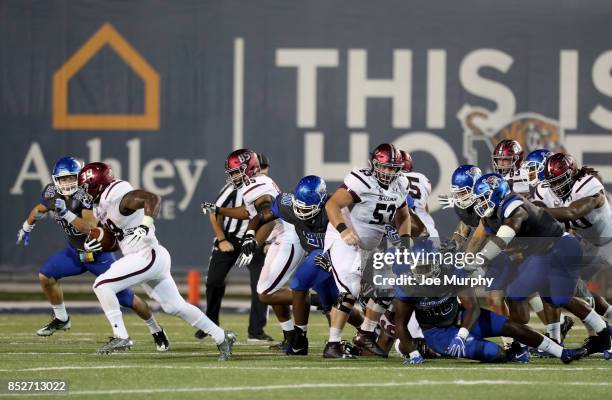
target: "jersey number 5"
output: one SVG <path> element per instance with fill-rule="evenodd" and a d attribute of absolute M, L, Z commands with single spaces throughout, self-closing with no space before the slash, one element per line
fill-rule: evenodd
<path fill-rule="evenodd" d="M 419 186 L 418 188 L 419 178 L 415 177 L 409 177 L 411 176 L 407 177 L 409 181 L 409 187 L 408 185 L 409 193 L 413 199 L 420 199 L 421 197 L 421 192 Z"/>
<path fill-rule="evenodd" d="M 391 222 L 393 218 L 396 208 L 397 207 L 393 204 L 378 203 L 375 208 L 373 212 L 373 220 L 369 220 L 369 224 L 382 224 L 387 222 Z"/>

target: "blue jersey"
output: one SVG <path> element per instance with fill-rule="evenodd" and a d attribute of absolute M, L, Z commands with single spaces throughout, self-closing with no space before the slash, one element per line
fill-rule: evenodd
<path fill-rule="evenodd" d="M 325 204 L 322 204 L 319 212 L 312 218 L 305 220 L 301 219 L 296 216 L 292 206 L 292 195 L 289 193 L 281 193 L 275 199 L 272 205 L 271 210 L 274 216 L 294 226 L 302 247 L 305 251 L 310 252 L 316 249 L 323 249 L 325 234 L 329 221 L 325 208 Z"/>
<path fill-rule="evenodd" d="M 83 210 L 87 209 L 91 210 L 92 206 L 86 199 L 85 193 L 80 189 L 71 196 L 64 196 L 58 193 L 55 186 L 51 184 L 46 185 L 41 194 L 40 203 L 46 207 L 50 211 L 55 212 L 55 201 L 58 199 L 64 199 L 66 203 L 67 208 L 77 216 L 80 217 Z M 76 249 L 83 250 L 83 246 L 87 235 L 79 231 L 56 213 L 54 213 L 54 220 L 59 224 L 63 231 L 69 244 Z"/>

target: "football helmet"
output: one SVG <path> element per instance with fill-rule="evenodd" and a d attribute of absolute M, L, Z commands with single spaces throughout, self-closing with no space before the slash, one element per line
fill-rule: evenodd
<path fill-rule="evenodd" d="M 246 181 L 260 172 L 260 163 L 257 155 L 254 151 L 247 149 L 238 149 L 229 154 L 226 160 L 225 167 L 225 172 L 227 175 L 227 182 L 232 183 L 235 188 L 240 188 Z"/>
<path fill-rule="evenodd" d="M 292 198 L 292 207 L 296 217 L 302 220 L 307 220 L 316 216 L 320 211 L 327 197 L 326 182 L 321 178 L 314 175 L 309 175 L 301 179 L 296 186 Z"/>
<path fill-rule="evenodd" d="M 537 149 L 530 152 L 522 163 L 521 168 L 525 171 L 528 178 L 529 185 L 532 187 L 536 186 L 545 179 L 544 174 L 544 163 L 549 156 L 553 155 L 553 152 L 547 149 Z"/>
<path fill-rule="evenodd" d="M 499 174 L 504 176 L 511 172 L 519 170 L 524 157 L 524 153 L 522 147 L 516 140 L 504 139 L 497 144 L 492 155 L 492 163 L 494 171 Z"/>
<path fill-rule="evenodd" d="M 80 188 L 82 188 L 89 202 L 97 204 L 99 201 L 100 196 L 104 191 L 115 179 L 113 172 L 110 166 L 101 162 L 94 162 L 85 165 L 81 170 L 78 176 L 78 184 Z"/>
<path fill-rule="evenodd" d="M 577 168 L 575 160 L 571 155 L 560 153 L 556 153 L 547 158 L 544 165 L 544 178 L 545 185 L 549 187 L 556 196 L 562 200 L 565 200 L 571 192 L 574 183 L 574 179 L 577 173 Z"/>
<path fill-rule="evenodd" d="M 55 163 L 52 174 L 52 179 L 58 193 L 62 195 L 67 196 L 74 194 L 78 189 L 78 175 L 81 169 L 81 164 L 73 157 L 68 156 L 62 158 Z M 72 177 L 72 179 L 66 179 L 66 177 Z"/>
<path fill-rule="evenodd" d="M 476 180 L 482 176 L 482 172 L 477 166 L 466 164 L 458 167 L 453 173 L 451 179 L 451 194 L 454 199 L 454 203 L 460 208 L 465 209 L 471 206 L 475 202 L 475 198 L 472 193 L 473 187 Z"/>
<path fill-rule="evenodd" d="M 509 185 L 501 175 L 493 173 L 480 176 L 475 183 L 473 189 L 473 193 L 476 203 L 474 207 L 475 210 L 478 215 L 483 218 L 491 217 L 503 200 L 511 191 Z"/>
<path fill-rule="evenodd" d="M 372 152 L 370 160 L 373 174 L 380 184 L 387 186 L 393 182 L 400 174 L 404 166 L 403 158 L 399 150 L 394 145 L 386 143 L 384 143 L 376 147 Z"/>
<path fill-rule="evenodd" d="M 403 164 L 402 172 L 407 173 L 412 171 L 413 167 L 413 161 L 411 155 L 407 152 L 403 150 L 399 150 L 402 156 L 404 165 Z"/>
<path fill-rule="evenodd" d="M 412 258 L 414 262 L 411 265 L 411 273 L 420 283 L 423 278 L 434 278 L 439 276 L 441 271 L 440 265 L 436 259 L 436 254 L 438 250 L 431 239 L 417 239 L 410 251 L 416 255 Z"/>

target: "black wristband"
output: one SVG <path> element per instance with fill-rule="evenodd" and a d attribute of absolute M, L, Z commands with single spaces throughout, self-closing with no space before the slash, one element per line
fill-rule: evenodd
<path fill-rule="evenodd" d="M 348 228 L 346 224 L 341 222 L 336 226 L 336 230 L 340 233 L 341 233 Z"/>
<path fill-rule="evenodd" d="M 220 239 L 220 241 L 218 238 L 218 244 L 222 243 L 223 242 L 228 240 L 225 238 L 224 239 Z"/>

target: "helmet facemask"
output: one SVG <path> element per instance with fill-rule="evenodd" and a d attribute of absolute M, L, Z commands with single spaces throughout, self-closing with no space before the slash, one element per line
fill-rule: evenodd
<path fill-rule="evenodd" d="M 515 170 L 516 164 L 520 157 L 516 155 L 507 156 L 499 155 L 492 155 L 492 160 L 493 168 L 495 172 L 503 176 L 505 176 L 511 172 Z"/>
<path fill-rule="evenodd" d="M 572 171 L 568 170 L 561 175 L 546 180 L 545 185 L 550 188 L 553 193 L 559 198 L 563 200 L 570 194 L 573 186 Z"/>
<path fill-rule="evenodd" d="M 320 204 L 307 205 L 306 203 L 298 199 L 294 196 L 292 196 L 292 208 L 297 218 L 303 220 L 307 220 L 315 217 L 319 213 L 321 209 Z M 324 200 L 322 198 L 321 202 Z"/>
<path fill-rule="evenodd" d="M 537 186 L 540 182 L 542 177 L 542 173 L 544 169 L 544 164 L 536 161 L 524 161 L 521 167 L 526 173 L 528 178 L 529 186 L 533 187 Z"/>
<path fill-rule="evenodd" d="M 431 260 L 422 260 L 425 262 L 415 264 L 411 269 L 411 273 L 420 283 L 424 279 L 431 278 L 435 278 L 439 276 L 441 271 L 439 264 L 435 262 L 431 263 L 429 261 Z M 423 257 L 427 257 L 429 254 L 423 253 Z"/>
<path fill-rule="evenodd" d="M 64 196 L 69 196 L 77 192 L 79 188 L 78 183 L 78 174 L 70 173 L 59 173 L 61 174 L 51 176 L 58 193 Z"/>
<path fill-rule="evenodd" d="M 495 210 L 496 205 L 491 199 L 492 194 L 493 196 L 493 191 L 494 190 L 490 189 L 485 192 L 479 195 L 475 196 L 475 200 L 476 204 L 475 203 L 474 209 L 478 215 L 482 218 L 487 218 L 492 216 Z"/>
<path fill-rule="evenodd" d="M 231 183 L 235 189 L 240 188 L 248 178 L 245 172 L 246 168 L 246 165 L 242 164 L 235 168 L 229 169 L 228 168 L 225 172 L 227 176 L 226 183 Z"/>
<path fill-rule="evenodd" d="M 380 184 L 386 185 L 390 185 L 402 172 L 403 164 L 383 163 L 377 160 L 372 160 L 371 162 L 374 175 Z"/>
<path fill-rule="evenodd" d="M 454 202 L 458 207 L 462 209 L 466 209 L 472 205 L 476 200 L 472 192 L 472 187 L 466 186 L 460 187 L 453 185 L 451 187 L 451 194 L 454 200 Z"/>

